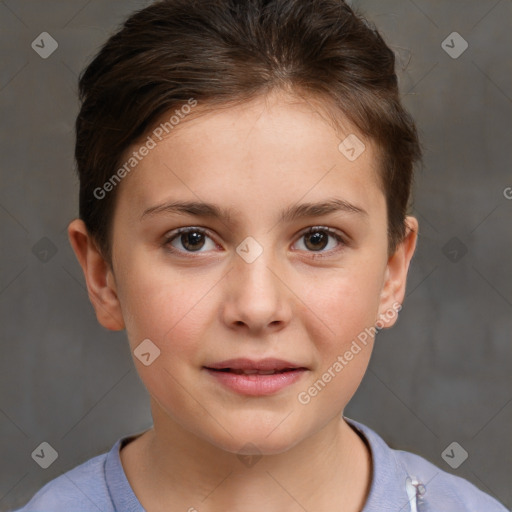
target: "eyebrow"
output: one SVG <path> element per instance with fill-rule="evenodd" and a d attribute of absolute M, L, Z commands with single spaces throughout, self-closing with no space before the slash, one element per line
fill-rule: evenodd
<path fill-rule="evenodd" d="M 188 215 L 223 220 L 229 223 L 233 223 L 233 218 L 239 215 L 236 210 L 223 208 L 211 203 L 192 201 L 175 201 L 168 202 L 147 208 L 140 217 L 140 222 L 146 217 L 164 213 L 167 214 L 173 214 Z M 302 218 L 317 217 L 339 212 L 357 214 L 363 216 L 369 215 L 364 209 L 339 198 L 332 198 L 321 202 L 313 203 L 304 203 L 291 206 L 282 211 L 279 218 L 279 222 L 291 222 Z"/>

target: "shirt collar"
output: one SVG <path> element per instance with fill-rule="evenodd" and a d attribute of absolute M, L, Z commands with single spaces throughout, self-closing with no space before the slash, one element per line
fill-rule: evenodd
<path fill-rule="evenodd" d="M 120 453 L 120 449 L 129 442 L 143 434 L 139 433 L 118 439 L 110 451 L 107 455 L 105 463 L 105 476 L 106 482 L 115 510 L 125 512 L 146 512 L 135 495 L 128 481 L 121 462 Z"/>
<path fill-rule="evenodd" d="M 376 432 L 364 425 L 348 418 L 344 418 L 351 427 L 365 438 L 371 454 L 372 464 L 372 477 L 370 489 L 365 505 L 362 512 L 382 512 L 389 509 L 404 512 L 410 512 L 410 499 L 407 493 L 407 482 L 411 479 L 402 463 L 398 459 L 395 453 Z"/>

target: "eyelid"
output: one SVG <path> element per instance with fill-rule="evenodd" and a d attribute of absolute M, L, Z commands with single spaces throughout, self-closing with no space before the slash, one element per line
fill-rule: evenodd
<path fill-rule="evenodd" d="M 319 259 L 332 257 L 334 255 L 338 254 L 345 246 L 349 245 L 349 237 L 345 233 L 333 228 L 326 226 L 320 225 L 310 226 L 311 227 L 306 228 L 300 232 L 297 238 L 297 241 L 304 236 L 311 233 L 322 232 L 326 232 L 337 240 L 339 244 L 337 248 L 326 251 L 321 251 L 317 252 L 313 251 L 307 251 L 308 257 L 312 257 L 314 259 Z"/>
<path fill-rule="evenodd" d="M 299 237 L 310 233 L 314 233 L 318 231 L 324 231 L 334 236 L 336 236 L 346 243 L 348 236 L 339 230 L 327 226 L 319 225 L 315 225 L 304 229 L 299 233 Z"/>
<path fill-rule="evenodd" d="M 163 245 L 166 246 L 180 235 L 184 233 L 191 232 L 199 232 L 207 236 L 213 240 L 217 245 L 221 245 L 216 241 L 215 237 L 209 229 L 204 227 L 198 226 L 187 226 L 185 227 L 177 228 L 166 233 L 163 237 Z M 172 247 L 169 251 L 182 254 L 193 254 L 192 252 L 180 251 Z"/>
<path fill-rule="evenodd" d="M 306 228 L 299 232 L 293 245 L 302 237 L 310 233 L 325 232 L 336 239 L 342 247 L 340 247 L 327 251 L 321 251 L 317 252 L 313 251 L 306 251 L 309 255 L 315 259 L 317 259 L 329 257 L 341 250 L 344 246 L 348 245 L 348 236 L 344 233 L 331 227 L 320 225 L 314 225 Z M 221 245 L 215 240 L 215 236 L 212 236 L 212 232 L 207 228 L 199 226 L 187 226 L 185 227 L 177 228 L 165 234 L 163 244 L 170 252 L 188 257 L 194 258 L 194 252 L 190 252 L 179 250 L 173 247 L 168 247 L 169 244 L 181 234 L 194 231 L 199 232 L 211 238 L 214 243 Z"/>

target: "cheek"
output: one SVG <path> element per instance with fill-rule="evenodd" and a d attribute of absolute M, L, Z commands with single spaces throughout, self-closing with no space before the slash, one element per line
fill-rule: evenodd
<path fill-rule="evenodd" d="M 308 330 L 313 329 L 316 333 L 313 339 L 334 349 L 342 349 L 345 344 L 350 341 L 366 328 L 374 325 L 378 313 L 381 284 L 381 272 L 366 266 L 361 265 L 361 271 L 355 268 L 347 269 L 337 269 L 317 279 L 312 283 L 306 280 L 298 293 L 304 305 L 304 318 L 312 318 Z"/>
<path fill-rule="evenodd" d="M 338 269 L 322 279 L 316 279 L 313 286 L 303 286 L 302 291 L 306 305 L 301 313 L 302 317 L 310 319 L 306 327 L 316 353 L 317 368 L 303 388 L 299 403 L 319 417 L 329 411 L 343 410 L 356 391 L 366 371 L 373 348 L 373 328 L 378 314 L 381 273 L 378 265 L 363 265 L 360 270 L 354 266 L 349 269 Z"/>
<path fill-rule="evenodd" d="M 321 285 L 317 282 L 315 287 L 310 289 L 304 301 L 315 314 L 302 312 L 304 318 L 311 318 L 307 330 L 317 356 L 315 371 L 301 389 L 297 401 L 306 413 L 316 418 L 334 415 L 343 410 L 358 388 L 367 368 L 373 348 L 373 329 L 379 305 L 378 295 L 379 289 L 377 276 L 349 274 L 343 276 L 338 273 L 338 277 L 329 280 L 328 284 Z"/>
<path fill-rule="evenodd" d="M 186 279 L 179 270 L 167 271 L 156 266 L 133 265 L 127 267 L 122 279 L 125 284 L 122 288 L 119 297 L 128 335 L 132 349 L 144 339 L 149 338 L 162 350 L 174 349 L 174 353 L 188 352 L 193 353 L 195 345 L 201 338 L 199 334 L 202 322 L 208 321 L 203 307 L 208 304 L 208 293 L 214 282 L 205 276 Z"/>
<path fill-rule="evenodd" d="M 155 400 L 161 400 L 173 410 L 180 410 L 187 407 L 188 394 L 183 392 L 183 383 L 192 384 L 188 391 L 193 393 L 193 385 L 196 379 L 195 371 L 200 363 L 205 335 L 204 326 L 211 323 L 208 296 L 214 280 L 205 278 L 185 279 L 178 271 L 166 272 L 148 270 L 129 273 L 128 285 L 123 289 L 121 300 L 127 335 L 136 367 L 140 377 L 148 391 Z M 147 366 L 137 360 L 137 347 L 148 338 L 160 352 L 151 364 Z"/>

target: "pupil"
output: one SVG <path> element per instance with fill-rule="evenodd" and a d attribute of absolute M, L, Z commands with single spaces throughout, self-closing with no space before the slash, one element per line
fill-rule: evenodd
<path fill-rule="evenodd" d="M 305 238 L 308 240 L 313 240 L 313 247 L 309 247 L 311 244 L 306 243 L 306 246 L 311 249 L 321 249 L 325 248 L 326 244 L 326 240 L 327 238 L 324 233 L 320 232 L 317 232 L 310 234 Z M 320 247 L 319 247 L 315 244 L 319 244 L 322 246 Z"/>
<path fill-rule="evenodd" d="M 204 234 L 197 232 L 191 232 L 187 233 L 184 233 L 181 238 L 184 247 L 190 250 L 197 249 L 201 248 L 204 243 Z M 200 246 L 196 248 L 196 244 L 200 244 Z"/>

